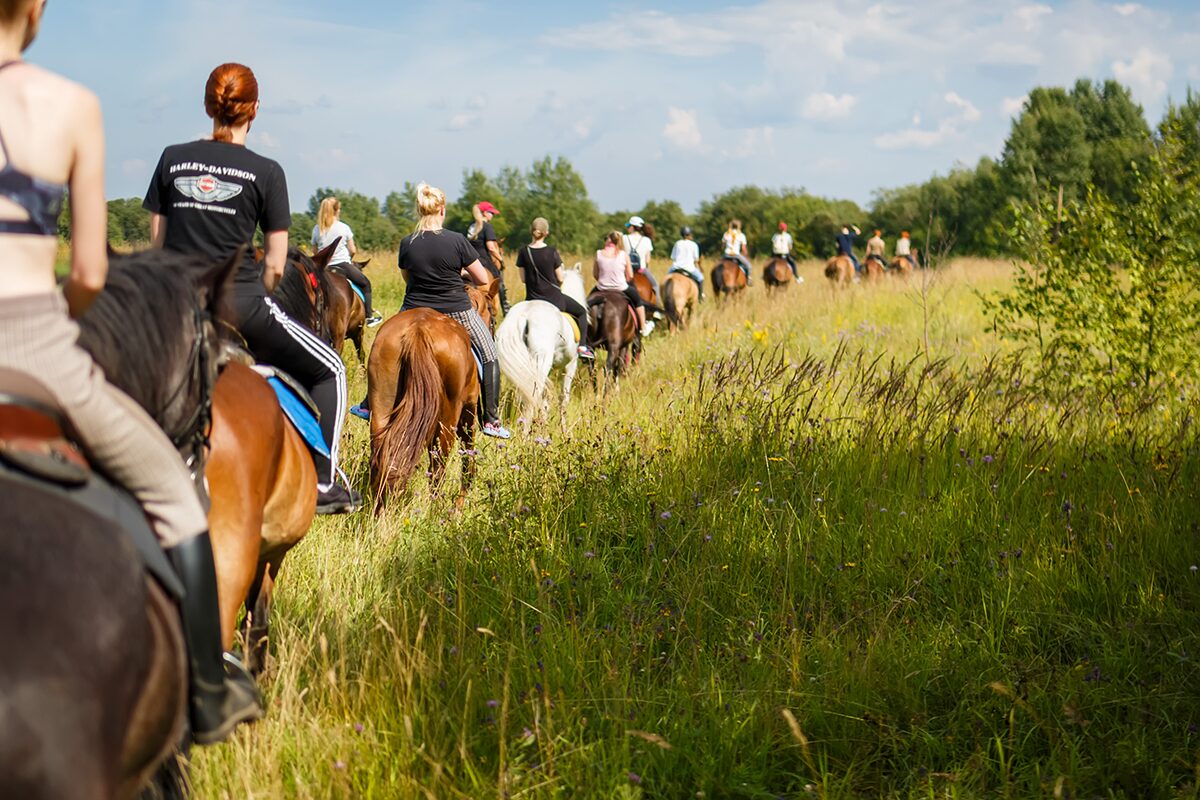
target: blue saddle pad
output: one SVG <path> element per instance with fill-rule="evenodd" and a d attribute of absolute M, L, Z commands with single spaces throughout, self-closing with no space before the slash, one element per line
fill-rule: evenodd
<path fill-rule="evenodd" d="M 269 377 L 267 381 L 275 392 L 282 409 L 289 420 L 311 450 L 326 457 L 331 457 L 330 451 L 324 440 L 318 421 L 303 401 L 299 398 L 279 378 Z"/>
<path fill-rule="evenodd" d="M 364 294 L 362 290 L 353 282 L 348 280 L 350 287 L 353 291 L 359 298 L 363 303 L 365 307 L 366 304 L 366 299 Z"/>

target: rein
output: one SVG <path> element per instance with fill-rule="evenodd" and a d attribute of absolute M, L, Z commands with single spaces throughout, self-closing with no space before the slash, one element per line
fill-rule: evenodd
<path fill-rule="evenodd" d="M 193 300 L 193 320 L 195 333 L 185 373 L 174 390 L 160 407 L 154 418 L 161 420 L 167 411 L 182 395 L 189 386 L 198 385 L 200 389 L 200 398 L 192 413 L 181 427 L 181 432 L 171 438 L 172 443 L 182 455 L 194 481 L 199 485 L 203 475 L 205 462 L 210 444 L 213 393 L 215 381 L 209 379 L 210 355 L 208 345 L 207 325 L 212 319 L 211 314 L 202 308 L 197 300 Z"/>

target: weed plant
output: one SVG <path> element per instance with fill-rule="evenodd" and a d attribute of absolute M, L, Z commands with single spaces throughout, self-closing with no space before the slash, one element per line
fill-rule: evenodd
<path fill-rule="evenodd" d="M 268 717 L 224 745 L 197 752 L 193 773 L 198 796 L 209 798 L 413 798 L 1196 797 L 1200 721 L 1197 616 L 1200 594 L 1195 375 L 1106 394 L 1030 385 L 1019 358 L 988 335 L 977 291 L 1003 287 L 1011 278 L 1002 264 L 959 261 L 939 272 L 927 292 L 899 282 L 832 293 L 815 264 L 803 265 L 808 282 L 770 298 L 758 281 L 741 301 L 704 305 L 689 332 L 651 337 L 641 365 L 618 387 L 593 388 L 582 370 L 563 431 L 556 421 L 506 443 L 479 439 L 480 474 L 461 515 L 420 480 L 381 515 L 321 519 L 284 564 L 273 623 L 272 666 L 264 682 Z M 361 490 L 368 486 L 366 426 L 350 420 L 344 467 Z M 382 310 L 395 313 L 403 290 L 385 254 L 369 269 Z M 354 400 L 365 390 L 364 372 L 347 347 Z"/>

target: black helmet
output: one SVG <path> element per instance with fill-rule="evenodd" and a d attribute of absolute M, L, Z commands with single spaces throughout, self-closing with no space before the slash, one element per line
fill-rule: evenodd
<path fill-rule="evenodd" d="M 685 238 L 693 234 L 693 230 L 688 226 L 686 225 L 681 227 L 680 232 L 680 236 Z"/>

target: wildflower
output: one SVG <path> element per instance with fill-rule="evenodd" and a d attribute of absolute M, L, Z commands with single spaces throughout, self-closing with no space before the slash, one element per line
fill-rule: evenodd
<path fill-rule="evenodd" d="M 520 471 L 521 469 L 520 465 L 516 464 L 514 464 L 510 466 L 513 471 Z"/>
<path fill-rule="evenodd" d="M 594 552 L 589 550 L 584 553 L 584 557 L 590 559 L 595 557 L 595 556 Z"/>
<path fill-rule="evenodd" d="M 982 463 L 990 465 L 994 462 L 994 457 L 991 455 L 984 455 L 982 458 Z"/>
<path fill-rule="evenodd" d="M 361 734 L 364 730 L 364 726 L 361 722 L 359 723 L 355 723 L 354 727 L 354 731 Z"/>
<path fill-rule="evenodd" d="M 341 771 L 346 769 L 346 764 L 343 760 L 339 760 L 335 761 L 334 766 L 335 769 Z"/>
<path fill-rule="evenodd" d="M 642 784 L 642 780 L 641 776 L 634 772 L 630 771 L 628 774 L 628 779 L 631 784 L 638 785 Z"/>
<path fill-rule="evenodd" d="M 495 708 L 499 706 L 500 702 L 495 699 L 490 699 L 486 702 L 487 708 Z"/>
<path fill-rule="evenodd" d="M 1189 567 L 1189 569 L 1192 573 L 1196 573 L 1200 567 L 1199 567 L 1195 564 L 1194 564 Z"/>
<path fill-rule="evenodd" d="M 670 520 L 672 517 L 672 513 L 669 511 L 663 511 L 660 515 L 661 520 Z"/>
<path fill-rule="evenodd" d="M 712 537 L 713 538 L 711 534 L 706 534 L 704 537 L 704 542 L 708 542 L 712 541 Z"/>

